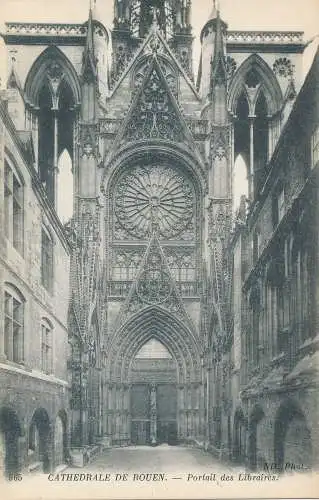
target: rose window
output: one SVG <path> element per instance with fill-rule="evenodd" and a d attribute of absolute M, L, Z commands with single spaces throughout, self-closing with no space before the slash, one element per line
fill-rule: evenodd
<path fill-rule="evenodd" d="M 138 238 L 148 238 L 155 231 L 160 236 L 167 239 L 177 237 L 189 226 L 193 218 L 194 204 L 194 196 L 192 186 L 186 178 L 168 166 L 149 165 L 141 167 L 137 166 L 121 178 L 115 192 L 115 213 L 119 224 L 131 235 Z"/>

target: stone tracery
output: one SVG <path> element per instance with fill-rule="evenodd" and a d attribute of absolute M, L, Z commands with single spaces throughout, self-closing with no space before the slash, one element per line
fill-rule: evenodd
<path fill-rule="evenodd" d="M 139 238 L 148 238 L 155 226 L 160 236 L 166 239 L 176 237 L 186 230 L 191 221 L 194 211 L 194 197 L 190 183 L 182 176 L 169 166 L 150 165 L 143 167 L 136 167 L 128 174 L 123 177 L 117 187 L 115 205 L 115 209 L 117 220 L 122 227 L 133 236 Z"/>
<path fill-rule="evenodd" d="M 172 101 L 172 97 L 163 81 L 163 73 L 156 59 L 152 63 L 152 67 L 148 70 L 149 72 L 147 81 L 144 80 L 144 84 L 138 96 L 137 102 L 128 122 L 121 143 L 132 142 L 143 139 L 164 139 L 179 142 L 183 142 L 185 135 L 181 122 L 177 114 L 174 103 Z"/>

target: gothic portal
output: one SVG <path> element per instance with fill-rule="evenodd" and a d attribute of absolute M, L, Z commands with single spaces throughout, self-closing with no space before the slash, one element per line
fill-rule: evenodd
<path fill-rule="evenodd" d="M 191 30 L 189 22 L 190 2 L 180 2 L 162 1 L 136 2 L 116 2 L 113 38 L 113 62 L 111 75 L 110 118 L 104 120 L 102 128 L 106 141 L 103 161 L 109 166 L 103 172 L 102 183 L 106 198 L 106 245 L 109 265 L 107 272 L 108 287 L 107 291 L 109 342 L 105 361 L 106 367 L 105 398 L 108 402 L 105 417 L 106 431 L 114 443 L 156 444 L 163 442 L 176 443 L 203 433 L 204 410 L 201 374 L 201 352 L 199 334 L 200 288 L 204 231 L 201 221 L 204 216 L 204 200 L 207 183 L 204 164 L 182 112 L 179 101 L 180 85 L 185 86 L 196 103 L 198 95 L 191 77 Z M 121 108 L 126 116 L 117 126 L 112 141 L 108 133 L 109 125 L 115 125 Z M 152 345 L 159 347 L 143 358 L 138 354 Z M 173 53 L 173 49 L 181 51 L 179 61 Z"/>
<path fill-rule="evenodd" d="M 22 134 L 19 141 L 31 148 L 36 172 L 33 179 L 60 237 L 66 239 L 65 250 L 70 257 L 70 299 L 67 312 L 68 360 L 71 447 L 78 449 L 105 439 L 114 444 L 207 443 L 218 449 L 236 449 L 236 457 L 242 456 L 246 447 L 246 419 L 251 407 L 250 392 L 241 408 L 240 386 L 253 368 L 258 371 L 262 352 L 260 327 L 264 312 L 259 270 L 245 283 L 247 300 L 243 296 L 244 275 L 250 264 L 240 265 L 246 260 L 257 265 L 261 251 L 262 231 L 270 216 L 258 226 L 245 226 L 248 199 L 254 215 L 259 209 L 258 202 L 264 195 L 263 187 L 270 177 L 269 163 L 295 98 L 303 43 L 301 33 L 230 32 L 215 5 L 200 35 L 201 53 L 196 84 L 194 80 L 190 0 L 114 0 L 113 31 L 106 29 L 95 8 L 90 10 L 88 22 L 78 25 L 8 23 L 4 38 L 9 51 L 8 107 L 19 131 L 26 127 L 29 135 Z M 43 268 L 48 269 L 43 283 L 50 293 L 53 277 L 54 238 L 49 230 L 42 230 Z M 233 208 L 234 182 L 241 164 L 247 186 L 236 220 Z M 56 426 L 56 454 L 62 457 L 66 447 L 66 417 Z M 284 178 L 274 191 L 271 206 L 276 208 L 276 225 L 281 220 Z M 267 267 L 265 282 L 272 292 L 282 274 L 272 264 Z M 241 227 L 240 257 L 235 257 L 234 228 Z M 48 342 L 52 323 L 43 324 L 43 334 Z M 69 293 L 66 285 L 58 293 Z"/>
<path fill-rule="evenodd" d="M 72 334 L 73 445 L 93 442 L 96 435 L 107 436 L 113 444 L 147 444 L 212 441 L 219 447 L 223 430 L 221 403 L 226 408 L 226 389 L 215 382 L 223 365 L 221 359 L 232 337 L 232 260 L 226 251 L 232 228 L 232 169 L 236 157 L 241 154 L 244 159 L 249 186 L 249 196 L 253 198 L 264 178 L 265 163 L 275 143 L 279 123 L 278 112 L 283 101 L 283 94 L 275 75 L 263 58 L 251 53 L 242 63 L 225 52 L 239 50 L 241 40 L 227 43 L 227 27 L 215 6 L 201 33 L 202 52 L 196 86 L 193 73 L 192 35 L 189 0 L 116 0 L 112 35 L 112 62 L 108 65 L 108 35 L 95 12 L 90 12 L 80 77 L 81 103 L 77 108 L 76 84 L 70 74 L 68 82 L 73 97 L 70 119 L 74 120 L 75 140 L 79 146 L 75 153 L 74 216 L 68 226 L 74 245 L 72 268 L 74 288 L 70 308 L 70 323 Z M 260 38 L 259 51 L 270 50 Z M 140 356 L 146 350 L 149 356 Z"/>

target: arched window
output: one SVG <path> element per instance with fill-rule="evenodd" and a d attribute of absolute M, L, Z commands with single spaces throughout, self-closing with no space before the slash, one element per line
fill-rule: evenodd
<path fill-rule="evenodd" d="M 261 188 L 265 180 L 267 162 L 273 146 L 273 132 L 278 125 L 278 112 L 282 105 L 283 99 L 279 84 L 272 70 L 262 58 L 253 53 L 237 70 L 231 82 L 229 90 L 229 106 L 235 117 L 234 131 L 235 151 L 235 159 L 239 154 L 243 156 L 249 169 L 249 196 L 252 200 Z"/>
<path fill-rule="evenodd" d="M 39 103 L 38 126 L 38 161 L 40 177 L 49 198 L 54 204 L 54 143 L 53 139 L 54 135 L 54 115 L 52 109 L 53 106 L 51 93 L 48 85 L 45 83 L 39 93 Z"/>
<path fill-rule="evenodd" d="M 58 170 L 59 174 L 58 179 L 57 207 L 57 212 L 60 219 L 63 224 L 70 220 L 73 214 L 73 181 L 72 160 L 69 151 L 65 148 L 60 155 L 58 163 Z"/>
<path fill-rule="evenodd" d="M 41 322 L 41 369 L 44 373 L 48 374 L 52 373 L 53 365 L 53 358 L 52 347 L 53 337 L 52 339 L 53 333 L 53 328 L 51 324 L 47 319 L 43 318 Z"/>
<path fill-rule="evenodd" d="M 234 208 L 236 209 L 239 205 L 241 195 L 247 193 L 247 197 L 250 195 L 249 190 L 250 162 L 250 134 L 249 111 L 249 107 L 247 97 L 243 91 L 238 100 L 236 112 L 236 119 L 234 127 L 234 141 L 235 139 L 234 150 L 235 159 L 234 168 Z"/>
<path fill-rule="evenodd" d="M 248 167 L 243 155 L 239 154 L 236 159 L 234 165 L 234 170 L 233 183 L 234 187 L 233 191 L 233 195 L 234 211 L 238 211 L 241 203 L 242 197 L 243 196 L 248 199 L 249 193 Z"/>
<path fill-rule="evenodd" d="M 18 363 L 22 363 L 24 358 L 24 299 L 21 293 L 14 287 L 8 284 L 5 286 L 4 299 L 4 310 L 5 314 L 4 335 L 4 354 L 8 360 Z"/>
<path fill-rule="evenodd" d="M 135 252 L 123 251 L 122 253 L 118 253 L 113 268 L 113 279 L 121 281 L 131 281 L 136 278 L 140 263 L 141 259 L 141 252 Z"/>
<path fill-rule="evenodd" d="M 24 242 L 23 233 L 24 197 L 23 184 L 21 179 L 13 165 L 13 164 L 6 159 L 4 163 L 4 221 L 5 235 L 11 242 L 14 248 L 22 254 L 23 254 L 23 240 Z"/>
<path fill-rule="evenodd" d="M 41 239 L 41 278 L 42 284 L 49 292 L 53 292 L 53 276 L 54 272 L 53 257 L 53 242 L 50 234 L 48 230 L 45 226 L 42 226 Z"/>
<path fill-rule="evenodd" d="M 266 297 L 265 295 L 266 305 L 265 309 L 266 313 L 266 327 L 269 343 L 270 351 L 273 356 L 288 351 L 288 338 L 287 333 L 284 328 L 286 312 L 284 306 L 284 298 L 285 292 L 284 287 L 285 273 L 284 252 L 284 248 L 278 248 L 276 257 L 271 260 L 268 265 L 266 280 Z"/>
<path fill-rule="evenodd" d="M 140 359 L 172 359 L 171 355 L 167 348 L 159 341 L 153 338 L 141 347 L 141 348 L 136 355 L 135 358 Z"/>
<path fill-rule="evenodd" d="M 275 229 L 282 219 L 285 213 L 285 198 L 284 187 L 283 182 L 278 182 L 278 183 L 274 190 L 272 194 L 272 217 L 273 225 L 274 229 Z"/>
<path fill-rule="evenodd" d="M 268 128 L 267 109 L 267 105 L 264 93 L 260 90 L 255 107 L 255 117 L 253 123 L 254 145 L 253 143 L 254 151 L 254 182 L 255 192 L 257 192 L 263 184 L 265 180 L 266 166 L 268 159 Z"/>
<path fill-rule="evenodd" d="M 177 252 L 171 249 L 167 251 L 167 262 L 171 273 L 173 278 L 178 282 L 193 281 L 195 278 L 195 269 L 194 256 L 192 251 L 184 251 Z"/>
<path fill-rule="evenodd" d="M 28 456 L 32 456 L 33 459 L 36 460 L 39 458 L 39 432 L 35 422 L 32 422 L 29 428 L 28 451 Z"/>
<path fill-rule="evenodd" d="M 255 367 L 259 365 L 260 361 L 260 330 L 261 308 L 261 284 L 258 282 L 254 284 L 251 290 L 249 299 L 249 303 L 251 311 L 251 323 L 250 348 L 250 359 L 251 365 Z"/>
<path fill-rule="evenodd" d="M 257 264 L 256 263 L 260 256 L 261 248 L 261 233 L 259 229 L 256 229 L 253 234 L 253 239 L 252 243 L 253 245 L 253 264 Z"/>
<path fill-rule="evenodd" d="M 314 168 L 317 164 L 319 160 L 319 126 L 317 126 L 312 135 L 311 140 L 311 168 Z"/>
<path fill-rule="evenodd" d="M 307 240 L 307 235 L 300 230 L 300 232 L 295 240 L 291 250 L 292 273 L 291 282 L 291 295 L 292 305 L 291 309 L 292 315 L 292 323 L 294 327 L 295 337 L 294 341 L 297 345 L 303 342 L 315 334 L 315 329 L 312 325 L 314 315 L 313 311 L 316 311 L 314 287 L 316 280 L 311 278 L 315 267 L 314 262 L 317 258 Z"/>
<path fill-rule="evenodd" d="M 50 47 L 43 52 L 35 62 L 30 71 L 26 80 L 25 89 L 26 99 L 30 106 L 28 113 L 29 122 L 38 138 L 37 141 L 38 169 L 41 180 L 49 198 L 65 222 L 70 216 L 70 207 L 61 203 L 62 197 L 60 190 L 64 188 L 63 194 L 65 195 L 68 188 L 68 198 L 73 195 L 73 177 L 69 176 L 72 171 L 70 164 L 73 160 L 74 138 L 74 126 L 76 118 L 76 109 L 80 101 L 80 88 L 77 76 L 73 67 L 70 62 L 61 51 L 54 47 Z M 65 163 L 65 155 L 64 151 L 68 153 L 68 159 Z M 66 206 L 66 213 L 63 212 Z"/>
<path fill-rule="evenodd" d="M 58 214 L 65 219 L 69 213 L 65 215 L 63 211 L 62 197 L 68 192 L 68 197 L 73 194 L 73 174 L 71 177 L 72 169 L 73 145 L 74 113 L 74 99 L 69 85 L 65 82 L 61 80 L 57 91 L 45 81 L 39 93 L 39 111 L 38 126 L 39 142 L 38 146 L 39 164 L 39 172 L 49 198 L 58 210 Z M 66 163 L 64 162 L 66 154 L 68 155 Z M 67 206 L 66 212 L 70 212 Z M 63 193 L 59 192 L 63 189 Z"/>

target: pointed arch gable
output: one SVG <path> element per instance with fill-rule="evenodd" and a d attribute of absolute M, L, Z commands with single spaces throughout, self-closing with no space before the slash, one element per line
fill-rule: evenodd
<path fill-rule="evenodd" d="M 171 359 L 172 356 L 169 350 L 158 340 L 152 336 L 138 351 L 135 355 L 135 360 L 138 359 Z"/>
<path fill-rule="evenodd" d="M 55 46 L 52 46 L 47 48 L 40 54 L 31 67 L 27 76 L 24 88 L 25 96 L 27 103 L 32 106 L 38 107 L 38 102 L 40 89 L 43 87 L 43 77 L 49 62 L 53 60 L 59 62 L 62 67 L 64 72 L 63 79 L 68 84 L 71 89 L 74 99 L 75 106 L 80 105 L 81 95 L 81 90 L 78 76 L 71 62 L 60 49 Z"/>
<path fill-rule="evenodd" d="M 237 70 L 233 77 L 229 88 L 228 109 L 236 116 L 236 109 L 238 100 L 243 91 L 246 93 L 245 86 L 245 78 L 248 72 L 253 68 L 261 78 L 261 86 L 260 90 L 263 90 L 267 102 L 268 114 L 273 115 L 281 109 L 283 102 L 283 95 L 279 84 L 273 72 L 267 63 L 257 54 L 252 54 L 245 60 Z"/>
<path fill-rule="evenodd" d="M 144 344 L 152 338 L 154 338 L 163 344 L 168 350 L 176 361 L 178 367 L 179 381 L 191 380 L 195 381 L 199 376 L 200 360 L 200 348 L 197 340 L 187 327 L 172 314 L 157 306 L 149 307 L 131 317 L 114 336 L 109 349 L 109 362 L 108 362 L 111 378 L 119 380 L 128 380 L 130 366 L 132 361 L 139 350 Z"/>
<path fill-rule="evenodd" d="M 206 168 L 204 164 L 194 151 L 189 150 L 180 145 L 163 141 L 152 140 L 150 141 L 141 141 L 126 145 L 118 149 L 111 159 L 107 162 L 107 166 L 104 170 L 101 182 L 101 191 L 106 192 L 112 190 L 121 172 L 127 165 L 146 157 L 146 155 L 150 158 L 157 155 L 166 160 L 178 163 L 190 176 L 201 200 L 206 193 L 208 188 L 207 179 Z M 146 143 L 147 145 L 147 154 L 146 151 Z"/>

